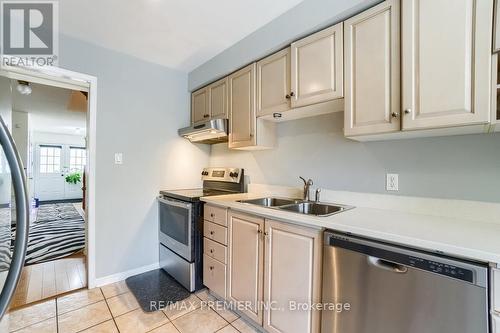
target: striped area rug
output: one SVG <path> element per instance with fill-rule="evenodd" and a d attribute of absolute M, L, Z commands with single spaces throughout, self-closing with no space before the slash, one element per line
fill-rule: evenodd
<path fill-rule="evenodd" d="M 56 204 L 48 204 L 42 205 L 38 208 L 37 217 L 35 222 L 31 222 L 30 226 L 25 265 L 30 265 L 57 259 L 65 257 L 78 252 L 85 248 L 85 225 L 84 220 L 72 203 L 58 203 Z M 12 226 L 12 239 L 15 239 L 15 226 Z"/>

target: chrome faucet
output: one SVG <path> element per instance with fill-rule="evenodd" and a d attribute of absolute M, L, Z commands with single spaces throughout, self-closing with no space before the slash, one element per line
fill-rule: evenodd
<path fill-rule="evenodd" d="M 299 176 L 299 177 L 304 183 L 304 195 L 303 193 L 304 200 L 309 201 L 310 201 L 310 186 L 314 184 L 313 183 L 312 179 L 308 179 L 307 182 L 305 178 Z"/>
<path fill-rule="evenodd" d="M 315 194 L 315 202 L 319 203 L 320 201 L 321 188 L 317 188 Z"/>

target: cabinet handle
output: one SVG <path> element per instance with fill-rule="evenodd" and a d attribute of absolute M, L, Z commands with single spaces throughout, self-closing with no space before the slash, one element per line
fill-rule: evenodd
<path fill-rule="evenodd" d="M 210 249 L 210 253 L 213 253 L 214 252 L 213 249 Z"/>
<path fill-rule="evenodd" d="M 265 231 L 264 234 L 264 236 L 268 236 L 268 232 Z"/>
<path fill-rule="evenodd" d="M 212 212 L 210 215 L 213 219 L 215 216 Z"/>
<path fill-rule="evenodd" d="M 214 266 L 210 266 L 209 269 L 212 270 L 214 269 Z"/>
<path fill-rule="evenodd" d="M 214 235 L 214 231 L 210 231 L 210 235 Z"/>
<path fill-rule="evenodd" d="M 257 233 L 260 234 L 262 233 L 262 230 L 258 229 Z"/>
<path fill-rule="evenodd" d="M 290 99 L 291 97 L 288 93 L 285 97 L 286 99 Z"/>
<path fill-rule="evenodd" d="M 406 114 L 410 114 L 412 112 L 411 109 L 405 109 L 404 112 Z"/>
<path fill-rule="evenodd" d="M 202 117 L 207 118 L 210 116 L 207 114 L 206 114 Z"/>
<path fill-rule="evenodd" d="M 291 92 L 290 94 L 290 98 L 291 97 L 295 96 L 294 92 Z"/>
<path fill-rule="evenodd" d="M 399 115 L 399 113 L 394 112 L 391 114 L 393 118 L 397 118 Z"/>

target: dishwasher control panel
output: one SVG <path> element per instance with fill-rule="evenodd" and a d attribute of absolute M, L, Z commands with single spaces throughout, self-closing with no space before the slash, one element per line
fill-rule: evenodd
<path fill-rule="evenodd" d="M 407 265 L 410 266 L 428 271 L 458 279 L 472 283 L 474 282 L 474 278 L 473 271 L 463 268 L 457 266 L 451 265 L 436 261 L 421 258 L 412 256 L 407 257 L 408 262 Z"/>

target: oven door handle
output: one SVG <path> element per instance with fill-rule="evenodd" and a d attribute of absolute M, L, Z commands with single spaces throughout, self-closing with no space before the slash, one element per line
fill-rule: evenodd
<path fill-rule="evenodd" d="M 192 207 L 192 203 L 187 203 L 176 201 L 166 199 L 160 196 L 157 198 L 159 202 L 169 205 L 175 206 L 187 209 L 189 209 Z"/>

